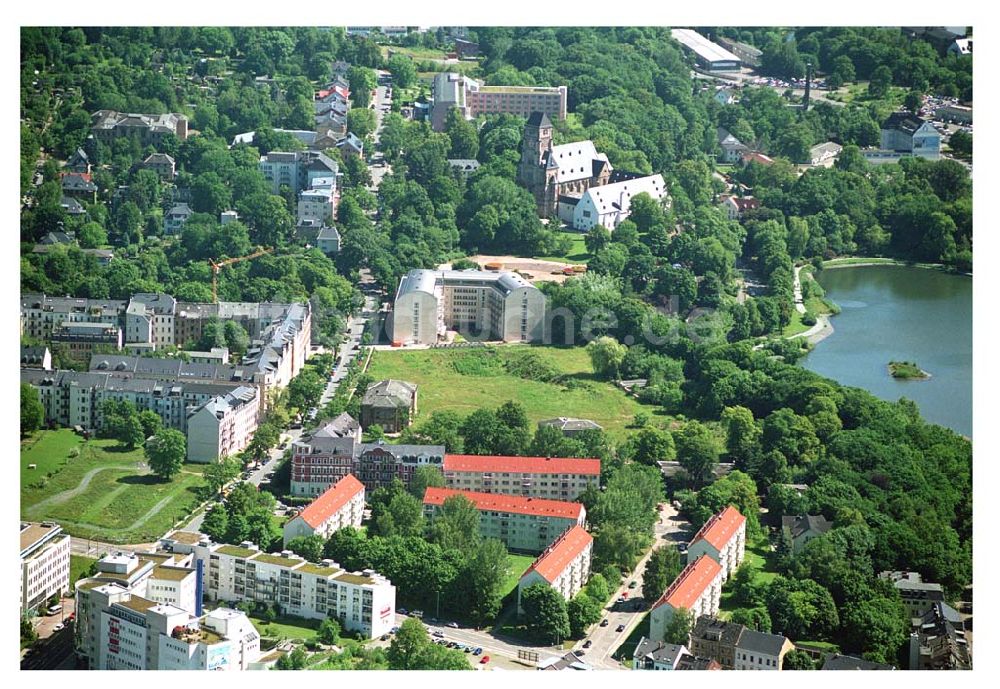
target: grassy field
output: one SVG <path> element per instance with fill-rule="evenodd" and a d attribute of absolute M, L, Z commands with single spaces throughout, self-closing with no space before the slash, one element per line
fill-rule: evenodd
<path fill-rule="evenodd" d="M 653 411 L 611 384 L 594 378 L 589 357 L 583 348 L 564 348 L 537 346 L 530 349 L 565 375 L 565 384 L 528 380 L 506 373 L 503 369 L 484 375 L 464 375 L 457 369 L 474 350 L 453 349 L 375 352 L 368 373 L 377 380 L 391 378 L 414 382 L 419 386 L 417 421 L 428 418 L 433 411 L 450 410 L 465 416 L 480 407 L 494 408 L 507 400 L 516 400 L 524 406 L 530 423 L 535 424 L 542 419 L 565 416 L 591 419 L 602 426 L 613 437 L 620 440 L 637 411 Z M 495 348 L 502 354 L 507 350 L 526 350 L 526 345 Z"/>
<path fill-rule="evenodd" d="M 142 449 L 122 451 L 115 440 L 102 439 L 78 442 L 74 446 L 65 430 L 40 432 L 41 437 L 24 453 L 29 457 L 37 457 L 46 447 L 59 448 L 63 454 L 60 459 L 47 458 L 48 466 L 55 466 L 51 476 L 45 477 L 39 469 L 31 470 L 31 480 L 21 479 L 21 518 L 33 520 L 50 519 L 57 521 L 72 535 L 117 543 L 134 543 L 147 542 L 160 536 L 198 504 L 204 465 L 185 465 L 181 473 L 168 482 L 163 482 L 145 469 Z M 22 466 L 30 463 L 22 454 Z"/>
<path fill-rule="evenodd" d="M 508 576 L 503 585 L 503 595 L 505 596 L 510 592 L 517 588 L 520 578 L 531 565 L 535 558 L 531 556 L 508 553 L 508 561 L 510 568 Z"/>
<path fill-rule="evenodd" d="M 53 431 L 38 431 L 21 442 L 20 482 L 22 486 L 43 479 L 48 475 L 55 472 L 67 463 L 71 454 L 78 454 L 82 438 L 69 429 L 60 429 Z M 32 464 L 36 465 L 35 469 L 26 468 Z"/>
<path fill-rule="evenodd" d="M 765 585 L 770 583 L 778 574 L 774 561 L 774 553 L 770 551 L 768 541 L 766 537 L 747 544 L 745 555 L 744 564 L 748 564 L 754 571 L 756 583 Z M 732 586 L 725 586 L 721 593 L 719 619 L 729 619 L 733 611 L 740 607 L 733 600 Z"/>
<path fill-rule="evenodd" d="M 535 257 L 543 260 L 560 261 L 570 263 L 585 264 L 591 257 L 587 250 L 584 239 L 585 235 L 581 232 L 562 230 L 557 230 L 556 235 L 560 237 L 565 236 L 570 238 L 572 242 L 572 247 L 567 253 L 563 255 L 543 256 Z"/>
<path fill-rule="evenodd" d="M 266 623 L 258 616 L 250 616 L 251 621 L 262 637 L 275 638 L 279 637 L 289 640 L 295 640 L 310 641 L 315 637 L 321 621 L 289 617 L 277 617 L 274 622 Z"/>
<path fill-rule="evenodd" d="M 97 562 L 97 559 L 84 556 L 70 555 L 70 583 L 72 587 L 81 578 L 85 577 L 91 566 Z"/>

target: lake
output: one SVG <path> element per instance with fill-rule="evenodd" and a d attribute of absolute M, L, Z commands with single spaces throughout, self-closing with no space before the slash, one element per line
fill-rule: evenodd
<path fill-rule="evenodd" d="M 880 398 L 892 401 L 905 397 L 916 402 L 925 420 L 948 427 L 972 438 L 972 278 L 926 269 L 897 266 L 865 266 L 824 270 L 817 278 L 829 297 L 841 307 L 841 313 L 831 318 L 834 333 L 820 342 L 802 362 L 804 367 L 846 385 L 864 388 Z M 891 360 L 912 361 L 933 376 L 929 379 L 905 381 L 892 378 L 886 367 Z"/>

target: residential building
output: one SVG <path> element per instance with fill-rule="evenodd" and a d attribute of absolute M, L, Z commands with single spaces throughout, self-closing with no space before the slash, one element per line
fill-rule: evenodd
<path fill-rule="evenodd" d="M 127 302 L 119 300 L 93 299 L 49 296 L 38 293 L 22 293 L 21 298 L 21 313 L 25 334 L 36 339 L 48 339 L 55 328 L 67 322 L 79 322 L 102 323 L 113 325 L 120 325 Z"/>
<path fill-rule="evenodd" d="M 363 396 L 360 407 L 361 425 L 365 428 L 375 425 L 380 425 L 385 432 L 396 433 L 409 426 L 417 410 L 417 384 L 390 379 L 377 382 L 370 385 Z"/>
<path fill-rule="evenodd" d="M 108 144 L 115 139 L 124 136 L 136 136 L 142 145 L 159 145 L 167 135 L 173 135 L 183 142 L 188 136 L 188 121 L 184 115 L 172 113 L 162 114 L 143 114 L 121 113 L 109 110 L 99 110 L 93 114 L 92 134 L 98 140 Z"/>
<path fill-rule="evenodd" d="M 593 421 L 588 419 L 581 419 L 566 417 L 557 417 L 557 418 L 539 421 L 538 426 L 539 428 L 551 426 L 560 430 L 565 437 L 572 438 L 576 437 L 585 431 L 592 430 L 600 431 L 604 429 L 600 425 Z"/>
<path fill-rule="evenodd" d="M 381 441 L 374 443 L 360 443 L 356 445 L 353 462 L 353 473 L 365 484 L 366 489 L 373 490 L 388 485 L 397 477 L 405 485 L 409 485 L 417 468 L 421 466 L 431 466 L 440 468 L 444 455 L 444 446 L 426 445 L 391 445 Z"/>
<path fill-rule="evenodd" d="M 154 348 L 175 345 L 174 330 L 174 320 L 177 302 L 173 297 L 164 293 L 137 293 L 131 298 L 125 311 L 124 341 L 130 343 L 150 343 Z"/>
<path fill-rule="evenodd" d="M 590 486 L 598 487 L 600 478 L 600 459 L 528 457 L 447 454 L 444 459 L 443 470 L 446 487 L 461 490 L 558 500 L 576 500 Z"/>
<path fill-rule="evenodd" d="M 292 443 L 292 460 L 290 491 L 293 496 L 317 496 L 342 479 L 353 472 L 355 449 L 358 439 L 352 436 L 344 437 L 328 431 L 325 426 L 311 436 Z"/>
<path fill-rule="evenodd" d="M 123 341 L 121 328 L 116 325 L 104 323 L 92 323 L 67 321 L 53 329 L 49 337 L 50 342 L 64 345 L 69 356 L 78 361 L 88 361 L 95 351 L 106 350 L 121 350 Z"/>
<path fill-rule="evenodd" d="M 347 572 L 331 560 L 324 560 L 319 564 L 314 564 L 286 550 L 279 554 L 264 554 L 252 543 L 236 545 L 201 543 L 193 547 L 195 559 L 203 568 L 204 593 L 209 599 L 236 603 L 245 601 L 279 605 L 283 614 L 310 619 L 335 618 L 344 630 L 361 632 L 366 638 L 377 638 L 387 633 L 395 624 L 395 588 L 389 580 L 373 571 Z"/>
<path fill-rule="evenodd" d="M 646 193 L 655 200 L 662 202 L 666 195 L 666 185 L 661 175 L 657 174 L 623 181 L 590 187 L 578 198 L 574 196 L 560 196 L 558 202 L 558 218 L 579 231 L 587 231 L 599 224 L 612 231 L 623 221 L 628 218 L 631 200 L 635 195 Z"/>
<path fill-rule="evenodd" d="M 699 67 L 709 71 L 738 71 L 741 65 L 741 58 L 717 44 L 709 40 L 699 33 L 690 29 L 671 29 L 672 38 L 693 54 Z"/>
<path fill-rule="evenodd" d="M 581 141 L 558 145 L 553 144 L 553 125 L 547 113 L 539 111 L 532 111 L 525 124 L 517 181 L 531 191 L 535 199 L 538 214 L 544 218 L 558 217 L 560 199 L 564 197 L 580 198 L 588 189 L 609 183 L 613 169 L 605 153 L 598 153 L 592 141 Z"/>
<path fill-rule="evenodd" d="M 746 43 L 723 37 L 717 37 L 717 43 L 737 56 L 743 64 L 759 68 L 762 56 L 762 51 Z"/>
<path fill-rule="evenodd" d="M 97 186 L 92 180 L 91 173 L 61 173 L 61 180 L 62 194 L 68 197 L 85 200 L 92 203 L 96 200 Z"/>
<path fill-rule="evenodd" d="M 792 554 L 797 554 L 808 541 L 825 534 L 834 524 L 821 515 L 807 515 L 789 516 L 782 516 L 782 536 L 790 543 Z"/>
<path fill-rule="evenodd" d="M 76 247 L 77 243 L 74 233 L 61 231 L 50 231 L 45 234 L 36 246 L 72 245 Z"/>
<path fill-rule="evenodd" d="M 538 661 L 537 666 L 537 670 L 542 671 L 562 671 L 566 670 L 579 671 L 590 671 L 594 669 L 592 666 L 582 661 L 578 656 L 571 652 L 568 652 L 561 656 L 554 656 Z"/>
<path fill-rule="evenodd" d="M 948 55 L 962 56 L 967 55 L 972 55 L 973 49 L 973 37 L 970 36 L 966 38 L 956 38 L 948 47 L 946 51 Z"/>
<path fill-rule="evenodd" d="M 755 151 L 746 151 L 741 154 L 741 160 L 744 165 L 748 165 L 751 163 L 756 163 L 762 165 L 769 166 L 775 164 L 773 159 L 758 151 L 754 150 Z"/>
<path fill-rule="evenodd" d="M 166 181 L 172 181 L 176 175 L 176 167 L 175 160 L 169 155 L 161 153 L 154 153 L 145 158 L 141 164 L 143 168 L 150 169 L 157 173 L 160 178 Z"/>
<path fill-rule="evenodd" d="M 347 526 L 360 527 L 365 505 L 365 486 L 351 474 L 341 479 L 313 501 L 304 509 L 283 525 L 283 542 L 286 548 L 293 538 L 317 535 L 326 540 L 336 531 Z"/>
<path fill-rule="evenodd" d="M 455 52 L 459 60 L 474 60 L 478 58 L 480 54 L 480 47 L 478 43 L 457 38 L 455 40 Z"/>
<path fill-rule="evenodd" d="M 53 522 L 20 522 L 20 569 L 19 588 L 20 610 L 22 615 L 31 613 L 45 607 L 48 599 L 57 593 L 60 597 L 70 591 L 70 536 L 62 531 L 61 527 Z"/>
<path fill-rule="evenodd" d="M 722 567 L 709 556 L 704 555 L 685 567 L 652 608 L 650 615 L 650 638 L 654 640 L 664 640 L 664 635 L 675 613 L 682 608 L 688 611 L 696 618 L 702 615 L 714 616 L 718 612 L 722 585 Z"/>
<path fill-rule="evenodd" d="M 914 631 L 910 634 L 909 653 L 909 670 L 972 670 L 971 650 L 965 632 L 964 625 L 957 613 L 943 602 L 936 602 L 924 616 L 915 620 Z"/>
<path fill-rule="evenodd" d="M 521 596 L 524 589 L 535 584 L 544 584 L 552 587 L 568 602 L 583 588 L 590 576 L 593 539 L 581 525 L 575 525 L 569 529 L 542 552 L 520 579 L 518 585 L 518 612 L 523 612 L 521 605 Z"/>
<path fill-rule="evenodd" d="M 675 666 L 675 670 L 698 671 L 718 671 L 722 670 L 721 665 L 713 659 L 697 657 L 689 654 L 684 654 L 678 660 Z"/>
<path fill-rule="evenodd" d="M 899 592 L 903 603 L 910 618 L 916 618 L 923 617 L 937 602 L 944 602 L 944 591 L 941 584 L 924 582 L 919 572 L 885 571 L 879 574 L 880 579 L 891 581 Z"/>
<path fill-rule="evenodd" d="M 932 160 L 937 160 L 940 156 L 941 135 L 932 123 L 908 112 L 895 112 L 882 124 L 881 133 L 881 149 L 898 153 L 907 154 Z"/>
<path fill-rule="evenodd" d="M 707 555 L 721 565 L 723 583 L 729 578 L 744 560 L 746 539 L 746 519 L 740 512 L 730 505 L 706 521 L 689 543 L 687 555 L 687 564 L 693 563 L 702 555 Z"/>
<path fill-rule="evenodd" d="M 364 145 L 362 140 L 353 133 L 349 132 L 334 145 L 344 156 L 351 156 L 362 157 L 364 153 Z"/>
<path fill-rule="evenodd" d="M 756 631 L 739 624 L 718 620 L 708 616 L 699 616 L 690 635 L 690 646 L 692 654 L 717 661 L 724 670 L 758 670 L 781 671 L 785 654 L 794 649 L 794 645 L 784 636 Z"/>
<path fill-rule="evenodd" d="M 233 210 L 228 210 L 220 213 L 220 226 L 224 226 L 228 224 L 239 220 L 239 216 L 237 211 Z"/>
<path fill-rule="evenodd" d="M 823 665 L 820 669 L 825 671 L 844 670 L 849 670 L 854 671 L 861 670 L 865 671 L 874 670 L 896 670 L 894 666 L 888 664 L 865 660 L 865 659 L 839 654 L 831 654 L 826 657 Z"/>
<path fill-rule="evenodd" d="M 37 368 L 48 371 L 52 371 L 52 360 L 51 353 L 48 347 L 37 346 L 21 346 L 21 353 L 20 362 L 22 367 L 31 368 Z"/>
<path fill-rule="evenodd" d="M 77 148 L 73 155 L 68 160 L 64 168 L 66 171 L 87 174 L 91 173 L 91 165 L 88 154 L 81 148 Z"/>
<path fill-rule="evenodd" d="M 329 189 L 308 189 L 301 192 L 298 198 L 297 207 L 297 223 L 306 220 L 314 220 L 325 223 L 335 217 L 336 199 L 336 191 Z"/>
<path fill-rule="evenodd" d="M 738 221 L 742 219 L 747 212 L 760 208 L 760 203 L 756 198 L 750 197 L 741 197 L 729 194 L 721 194 L 719 204 L 726 212 L 729 220 Z"/>
<path fill-rule="evenodd" d="M 198 463 L 211 463 L 242 451 L 248 446 L 257 428 L 260 414 L 260 390 L 254 386 L 241 386 L 226 394 L 215 397 L 188 415 L 187 422 L 187 461 Z"/>
<path fill-rule="evenodd" d="M 512 272 L 437 270 L 414 269 L 401 279 L 395 298 L 392 315 L 392 340 L 399 343 L 433 344 L 446 337 L 446 330 L 458 331 L 469 341 L 500 340 L 508 342 L 537 342 L 544 337 L 546 297 L 542 292 L 520 275 Z"/>
<path fill-rule="evenodd" d="M 633 653 L 633 670 L 669 671 L 673 671 L 682 657 L 689 654 L 686 648 L 682 645 L 666 643 L 662 641 L 654 641 L 645 637 L 641 637 Z"/>
<path fill-rule="evenodd" d="M 281 186 L 287 186 L 296 194 L 310 187 L 313 179 L 317 177 L 336 177 L 339 172 L 339 165 L 324 154 L 314 151 L 282 152 L 273 151 L 260 157 L 259 167 L 270 185 L 272 194 L 279 194 Z"/>
<path fill-rule="evenodd" d="M 187 203 L 177 203 L 168 211 L 164 218 L 164 224 L 163 229 L 165 235 L 174 235 L 181 232 L 185 223 L 193 214 L 193 210 L 189 207 Z"/>
<path fill-rule="evenodd" d="M 214 347 L 207 351 L 186 351 L 188 360 L 192 363 L 203 363 L 210 364 L 225 365 L 229 363 L 229 351 L 227 347 Z"/>
<path fill-rule="evenodd" d="M 479 169 L 480 165 L 479 161 L 472 159 L 448 159 L 448 162 L 453 171 L 457 173 L 461 178 L 466 180 Z"/>
<path fill-rule="evenodd" d="M 472 502 L 480 513 L 479 530 L 483 538 L 498 538 L 508 549 L 532 553 L 540 553 L 571 527 L 585 525 L 586 511 L 583 504 L 535 498 L 428 487 L 423 499 L 425 517 L 432 521 L 439 512 L 444 502 L 454 496 L 462 496 Z"/>
<path fill-rule="evenodd" d="M 722 87 L 717 89 L 714 98 L 721 106 L 731 105 L 737 101 L 737 97 L 735 92 L 731 89 Z"/>
<path fill-rule="evenodd" d="M 448 112 L 456 107 L 464 118 L 473 119 L 480 115 L 507 113 L 527 117 L 535 113 L 543 113 L 550 118 L 565 119 L 567 114 L 567 86 L 550 87 L 487 85 L 458 73 L 438 73 L 432 81 L 433 103 L 430 114 L 432 128 L 436 131 L 443 131 Z"/>
<path fill-rule="evenodd" d="M 749 147 L 744 144 L 723 127 L 717 127 L 717 139 L 721 152 L 719 158 L 721 162 L 732 164 L 740 161 L 743 154 L 749 152 Z"/>
<path fill-rule="evenodd" d="M 810 149 L 810 166 L 817 166 L 822 165 L 826 167 L 831 167 L 841 152 L 843 147 L 835 142 L 828 141 L 814 146 Z"/>
<path fill-rule="evenodd" d="M 341 247 L 341 235 L 335 227 L 329 226 L 324 226 L 319 229 L 316 238 L 316 245 L 322 252 L 328 256 L 334 256 L 340 253 Z"/>
<path fill-rule="evenodd" d="M 63 195 L 60 200 L 60 206 L 69 216 L 77 216 L 86 214 L 86 211 L 77 199 Z"/>
<path fill-rule="evenodd" d="M 286 387 L 289 383 L 302 369 L 308 356 L 311 340 L 311 302 L 307 301 L 303 304 L 297 303 L 285 305 L 279 318 L 273 321 L 264 329 L 259 338 L 252 340 L 251 345 L 243 357 L 242 367 L 253 372 L 256 377 L 263 382 L 266 389 Z"/>

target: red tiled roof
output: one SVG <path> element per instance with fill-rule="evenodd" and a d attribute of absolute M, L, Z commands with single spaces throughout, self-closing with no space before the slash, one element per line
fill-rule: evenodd
<path fill-rule="evenodd" d="M 691 609 L 705 590 L 721 571 L 721 566 L 707 555 L 703 555 L 693 563 L 686 566 L 653 607 L 654 609 L 668 603 L 675 610 L 680 608 Z"/>
<path fill-rule="evenodd" d="M 83 179 L 88 182 L 92 182 L 92 173 L 72 172 L 63 172 L 60 177 L 78 177 Z"/>
<path fill-rule="evenodd" d="M 600 475 L 600 459 L 497 456 L 465 455 L 445 454 L 443 471 L 476 472 L 491 472 L 553 474 L 571 474 Z"/>
<path fill-rule="evenodd" d="M 731 505 L 720 512 L 712 516 L 701 528 L 691 540 L 691 544 L 703 539 L 713 546 L 716 550 L 721 551 L 725 545 L 746 521 L 745 517 Z"/>
<path fill-rule="evenodd" d="M 513 496 L 511 495 L 428 487 L 423 500 L 424 505 L 442 505 L 446 499 L 455 495 L 462 495 L 471 501 L 479 511 L 493 511 L 542 516 L 548 516 L 578 520 L 582 515 L 583 504 L 538 498 Z"/>
<path fill-rule="evenodd" d="M 364 486 L 353 474 L 349 474 L 328 489 L 307 506 L 299 515 L 312 528 L 317 528 L 345 505 L 360 491 L 364 491 Z"/>
<path fill-rule="evenodd" d="M 548 582 L 554 582 L 570 563 L 594 541 L 592 537 L 582 526 L 576 525 L 569 529 L 546 549 L 535 561 L 522 577 L 534 570 Z"/>

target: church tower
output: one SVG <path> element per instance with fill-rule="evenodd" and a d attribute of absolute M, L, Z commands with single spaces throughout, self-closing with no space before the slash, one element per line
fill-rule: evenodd
<path fill-rule="evenodd" d="M 528 119 L 524 131 L 520 163 L 518 171 L 518 181 L 534 194 L 540 217 L 548 217 L 555 212 L 554 201 L 556 194 L 555 184 L 557 167 L 549 158 L 552 147 L 552 139 L 553 125 L 545 113 L 534 112 Z"/>

